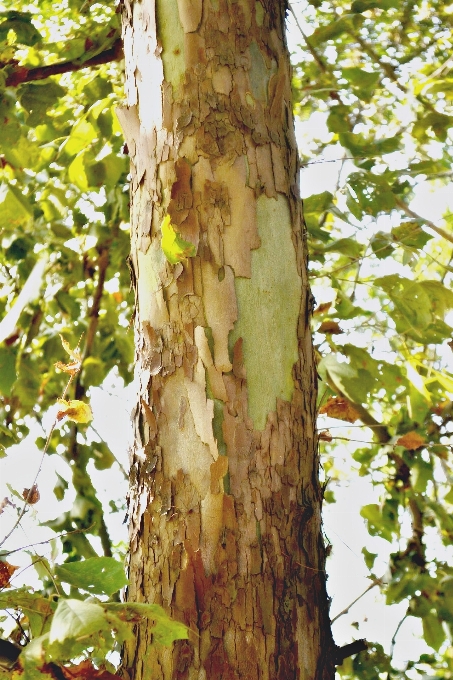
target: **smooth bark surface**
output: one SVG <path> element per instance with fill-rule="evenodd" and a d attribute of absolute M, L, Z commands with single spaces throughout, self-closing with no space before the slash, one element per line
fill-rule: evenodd
<path fill-rule="evenodd" d="M 193 630 L 189 641 L 179 641 L 172 650 L 150 646 L 151 632 L 138 626 L 136 639 L 126 648 L 122 672 L 132 678 L 213 680 L 324 679 L 333 677 L 333 646 L 329 626 L 320 513 L 321 506 L 315 426 L 316 384 L 309 325 L 310 300 L 297 180 L 297 153 L 293 129 L 289 60 L 284 38 L 284 3 L 276 1 L 235 0 L 126 0 L 122 6 L 128 104 L 118 110 L 131 158 L 132 263 L 136 281 L 137 405 L 133 415 L 136 442 L 131 453 L 130 524 L 130 600 L 157 602 Z M 171 266 L 162 253 L 160 224 L 167 213 L 183 239 L 195 245 L 197 255 Z"/>

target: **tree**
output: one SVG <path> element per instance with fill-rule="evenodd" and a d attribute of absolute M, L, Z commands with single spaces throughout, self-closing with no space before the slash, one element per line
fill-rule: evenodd
<path fill-rule="evenodd" d="M 419 622 L 432 654 L 421 654 L 400 671 L 377 643 L 350 660 L 363 644 L 336 650 L 330 634 L 319 516 L 321 498 L 314 433 L 316 385 L 308 326 L 307 256 L 295 181 L 298 162 L 293 134 L 281 3 L 237 3 L 157 2 L 156 16 L 138 4 L 122 6 L 128 102 L 119 109 L 127 147 L 112 109 L 121 96 L 119 17 L 110 7 L 73 0 L 56 11 L 54 4 L 6 9 L 0 16 L 3 79 L 0 214 L 5 319 L 0 326 L 1 443 L 5 450 L 62 394 L 67 377 L 52 368 L 64 353 L 58 333 L 62 333 L 76 369 L 57 427 L 37 444 L 68 464 L 56 481 L 55 496 L 64 499 L 69 484 L 76 490 L 75 503 L 49 525 L 61 535 L 63 554 L 56 566 L 40 555 L 33 558 L 43 577 L 42 592 L 11 588 L 0 593 L 1 606 L 17 611 L 17 625 L 8 638 L 24 644 L 15 675 L 103 674 L 98 661 L 136 625 L 136 638 L 127 642 L 123 673 L 187 676 L 204 666 L 207 676 L 237 672 L 289 677 L 298 670 L 295 653 L 298 631 L 314 631 L 300 664 L 306 677 L 332 677 L 334 660 L 342 677 L 410 677 L 452 673 L 446 638 L 452 623 L 451 569 L 438 544 L 451 542 L 451 453 L 448 449 L 453 388 L 443 348 L 452 336 L 447 314 L 451 306 L 449 213 L 443 225 L 419 215 L 410 201 L 419 184 L 448 181 L 451 156 L 450 78 L 451 15 L 442 3 L 360 1 L 306 4 L 296 15 L 302 43 L 294 60 L 293 87 L 297 117 L 327 121 L 322 140 L 301 146 L 305 177 L 314 163 L 341 158 L 337 188 L 308 197 L 304 206 L 312 278 L 319 301 L 314 317 L 321 415 L 366 425 L 375 438 L 352 453 L 358 473 L 372 478 L 382 498 L 360 510 L 371 534 L 388 541 L 389 578 L 375 574 L 373 544 L 363 546 L 372 586 L 384 591 L 388 603 L 407 602 L 407 611 L 393 638 L 408 619 Z M 97 495 L 96 472 L 116 464 L 112 453 L 91 428 L 69 419 L 114 366 L 125 381 L 130 380 L 132 303 L 124 261 L 128 252 L 127 153 L 131 159 L 131 224 L 139 401 L 134 412 L 135 439 L 131 477 L 131 543 L 129 605 L 104 601 L 125 583 L 116 559 L 124 556 L 109 536 L 109 519 Z M 13 488 L 0 506 L 16 526 L 40 491 L 27 477 L 23 494 Z M 337 472 L 328 420 L 321 438 L 325 498 L 333 503 Z M 14 585 L 13 549 L 7 541 L 0 569 L 1 586 Z M 163 604 L 175 619 L 200 632 L 199 638 L 167 620 L 157 604 L 144 605 L 147 600 Z M 147 646 L 154 638 L 168 642 L 179 638 L 172 651 Z M 75 665 L 80 653 L 98 660 Z M 400 526 L 409 515 L 412 530 Z"/>
<path fill-rule="evenodd" d="M 199 635 L 177 644 L 172 657 L 149 646 L 152 633 L 142 628 L 126 653 L 125 665 L 137 679 L 149 668 L 156 677 L 187 677 L 200 672 L 207 677 L 332 678 L 334 656 L 328 620 L 320 514 L 322 495 L 317 476 L 316 421 L 316 384 L 309 328 L 310 300 L 297 183 L 297 155 L 292 118 L 290 66 L 284 35 L 285 3 L 233 3 L 153 3 L 148 7 L 125 3 L 122 9 L 126 75 L 127 106 L 117 110 L 131 158 L 131 257 L 135 280 L 138 402 L 134 415 L 135 442 L 131 460 L 129 598 L 160 603 Z"/>

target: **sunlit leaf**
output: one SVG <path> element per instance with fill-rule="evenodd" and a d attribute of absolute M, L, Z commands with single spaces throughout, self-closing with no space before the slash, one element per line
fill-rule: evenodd
<path fill-rule="evenodd" d="M 91 593 L 111 595 L 127 585 L 128 581 L 125 575 L 124 566 L 113 558 L 107 557 L 94 557 L 83 561 L 69 563 L 56 567 L 56 574 L 59 579 L 73 586 L 87 591 Z"/>
<path fill-rule="evenodd" d="M 62 399 L 57 399 L 60 409 L 57 414 L 57 420 L 59 421 L 65 418 L 74 422 L 81 423 L 89 423 L 93 418 L 91 408 L 88 404 L 79 400 L 71 400 L 67 401 Z"/>
<path fill-rule="evenodd" d="M 196 254 L 196 249 L 193 244 L 184 240 L 175 229 L 171 222 L 171 217 L 167 214 L 162 222 L 161 227 L 162 236 L 161 243 L 162 249 L 167 259 L 171 264 L 175 264 L 189 257 L 194 257 Z"/>

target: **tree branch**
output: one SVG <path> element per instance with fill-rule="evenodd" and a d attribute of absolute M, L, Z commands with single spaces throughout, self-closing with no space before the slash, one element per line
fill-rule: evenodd
<path fill-rule="evenodd" d="M 440 227 L 436 226 L 433 222 L 419 215 L 413 211 L 408 207 L 406 203 L 397 197 L 395 197 L 395 201 L 397 206 L 410 217 L 415 220 L 421 221 L 425 223 L 428 228 L 432 229 L 436 233 L 451 243 L 453 243 L 453 236 L 446 231 Z"/>
<path fill-rule="evenodd" d="M 364 639 L 360 639 L 348 644 L 341 647 L 336 647 L 335 652 L 334 662 L 337 666 L 342 664 L 344 660 L 349 657 L 362 651 L 366 651 L 368 648 L 368 642 Z"/>
<path fill-rule="evenodd" d="M 358 414 L 363 424 L 370 428 L 380 444 L 387 444 L 392 438 L 390 433 L 387 427 L 375 419 L 361 404 L 354 402 L 341 391 L 332 379 L 328 373 L 327 382 L 332 389 L 349 403 Z"/>
<path fill-rule="evenodd" d="M 103 64 L 121 60 L 123 56 L 122 42 L 121 38 L 117 38 L 112 47 L 83 62 L 76 60 L 74 61 L 60 62 L 46 66 L 31 68 L 29 69 L 23 66 L 16 65 L 13 70 L 9 74 L 6 80 L 6 86 L 11 87 L 16 87 L 22 83 L 36 81 L 45 79 L 51 76 L 72 72 Z"/>

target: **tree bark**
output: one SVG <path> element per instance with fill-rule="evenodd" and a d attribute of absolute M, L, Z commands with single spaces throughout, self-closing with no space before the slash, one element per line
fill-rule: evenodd
<path fill-rule="evenodd" d="M 124 0 L 122 7 L 127 104 L 118 111 L 131 158 L 131 256 L 136 292 L 136 378 L 138 401 L 132 416 L 136 441 L 131 452 L 129 600 L 159 603 L 193 631 L 188 641 L 178 641 L 172 650 L 152 646 L 152 632 L 142 624 L 124 652 L 123 673 L 134 679 L 196 680 L 326 680 L 334 677 L 334 651 L 328 615 L 316 433 L 316 379 L 309 324 L 310 297 L 298 185 L 298 158 L 293 126 L 290 67 L 284 33 L 285 3 L 278 0 Z M 166 214 L 183 239 L 195 245 L 197 255 L 171 266 L 161 248 L 161 222 Z"/>

